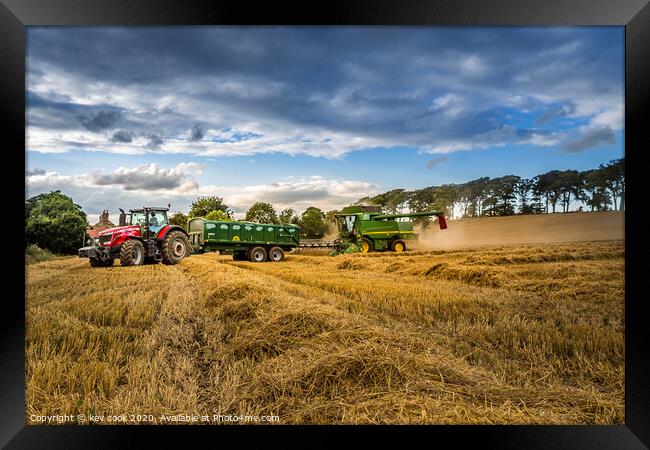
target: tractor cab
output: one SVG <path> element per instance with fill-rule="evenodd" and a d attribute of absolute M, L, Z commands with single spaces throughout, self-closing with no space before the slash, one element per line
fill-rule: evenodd
<path fill-rule="evenodd" d="M 130 210 L 131 220 L 130 218 L 131 225 L 148 226 L 149 230 L 156 233 L 164 226 L 169 224 L 167 216 L 167 208 L 147 208 L 142 210 Z"/>
<path fill-rule="evenodd" d="M 121 209 L 120 220 L 120 225 L 139 225 L 144 229 L 146 228 L 155 235 L 163 227 L 169 224 L 169 221 L 167 215 L 168 208 L 160 207 L 145 207 L 141 209 L 133 209 L 129 210 L 129 214 L 124 213 Z"/>

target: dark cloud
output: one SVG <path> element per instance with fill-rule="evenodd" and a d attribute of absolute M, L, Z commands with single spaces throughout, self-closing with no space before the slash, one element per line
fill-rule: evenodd
<path fill-rule="evenodd" d="M 174 189 L 188 182 L 196 185 L 186 168 L 180 167 L 169 169 L 163 169 L 154 164 L 149 165 L 142 165 L 131 169 L 125 168 L 118 169 L 111 173 L 96 172 L 90 175 L 91 183 L 100 186 L 105 186 L 120 185 L 126 191 L 139 190 Z M 190 164 L 190 169 L 197 165 Z"/>
<path fill-rule="evenodd" d="M 554 119 L 567 116 L 575 112 L 575 105 L 571 104 L 566 104 L 564 105 L 559 105 L 548 109 L 536 118 L 535 124 L 542 125 Z"/>
<path fill-rule="evenodd" d="M 97 132 L 118 125 L 160 137 L 150 141 L 148 148 L 160 148 L 163 134 L 169 139 L 166 149 L 190 130 L 189 142 L 203 141 L 207 129 L 220 129 L 240 123 L 255 123 L 278 131 L 316 128 L 404 146 L 427 147 L 433 142 L 457 140 L 477 141 L 481 135 L 508 125 L 524 130 L 534 124 L 552 124 L 554 118 L 573 115 L 595 98 L 622 98 L 623 68 L 623 29 L 614 28 L 497 28 L 303 27 L 81 28 L 69 29 L 38 27 L 28 29 L 28 123 L 54 130 L 71 128 L 70 114 L 80 114 L 83 128 Z M 73 103 L 69 98 L 89 97 L 85 94 L 65 92 L 65 86 L 79 86 L 80 91 L 97 85 L 106 86 L 105 104 L 120 98 L 115 110 Z M 49 88 L 47 73 L 68 81 L 59 89 Z M 196 117 L 212 117 L 203 124 L 196 123 Z M 514 143 L 526 136 L 514 133 Z M 440 102 L 456 96 L 453 103 Z"/>
<path fill-rule="evenodd" d="M 86 116 L 79 116 L 79 119 L 83 127 L 89 130 L 89 131 L 96 132 L 113 127 L 121 118 L 121 114 L 117 111 L 101 111 L 96 114 L 90 117 Z"/>
<path fill-rule="evenodd" d="M 615 134 L 614 130 L 608 126 L 601 126 L 584 131 L 580 137 L 576 140 L 565 142 L 562 147 L 565 151 L 574 153 L 579 152 L 604 144 L 612 144 L 616 143 Z"/>
<path fill-rule="evenodd" d="M 146 146 L 152 149 L 156 149 L 160 147 L 164 142 L 164 140 L 158 135 L 152 135 L 150 136 L 150 140 Z"/>
<path fill-rule="evenodd" d="M 191 130 L 191 134 L 189 140 L 194 142 L 202 140 L 202 139 L 205 135 L 205 128 L 203 125 L 199 124 L 195 124 L 192 128 Z"/>
<path fill-rule="evenodd" d="M 35 168 L 35 169 L 27 171 L 26 172 L 26 176 L 41 175 L 45 175 L 46 173 L 46 171 L 42 169 Z"/>
<path fill-rule="evenodd" d="M 426 168 L 430 170 L 432 169 L 440 163 L 448 160 L 449 159 L 445 156 L 441 156 L 427 161 L 426 166 Z"/>
<path fill-rule="evenodd" d="M 111 138 L 111 141 L 114 142 L 127 143 L 131 143 L 135 136 L 135 135 L 136 134 L 131 131 L 123 130 L 119 130 L 114 133 Z"/>

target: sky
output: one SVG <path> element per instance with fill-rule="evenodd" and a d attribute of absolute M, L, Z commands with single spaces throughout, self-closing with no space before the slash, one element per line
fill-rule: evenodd
<path fill-rule="evenodd" d="M 171 205 L 172 211 L 188 212 L 190 203 L 198 196 L 222 196 L 239 219 L 256 200 L 271 202 L 278 211 L 289 206 L 299 212 L 312 205 L 326 210 L 339 209 L 361 198 L 396 188 L 414 189 L 448 183 L 461 183 L 484 176 L 518 175 L 527 178 L 550 170 L 589 169 L 624 155 L 624 27 L 245 27 L 28 27 L 26 98 L 26 196 L 60 189 L 82 207 L 92 221 L 105 208 L 115 217 L 119 208 Z"/>

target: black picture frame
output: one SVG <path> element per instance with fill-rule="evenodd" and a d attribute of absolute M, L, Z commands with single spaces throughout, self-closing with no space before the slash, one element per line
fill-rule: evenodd
<path fill-rule="evenodd" d="M 626 182 L 625 241 L 626 263 L 625 288 L 625 426 L 488 426 L 356 427 L 151 427 L 25 426 L 25 309 L 19 298 L 24 289 L 24 277 L 3 272 L 3 310 L 0 329 L 0 406 L 2 413 L 0 424 L 0 445 L 10 448 L 115 448 L 133 445 L 139 439 L 167 439 L 172 431 L 187 437 L 218 433 L 216 444 L 229 435 L 241 439 L 243 428 L 247 435 L 254 434 L 270 443 L 293 436 L 296 430 L 323 431 L 323 439 L 342 440 L 361 429 L 381 439 L 388 430 L 399 439 L 414 431 L 420 432 L 428 445 L 448 441 L 456 445 L 471 443 L 499 448 L 553 449 L 646 448 L 650 445 L 650 395 L 647 384 L 650 373 L 650 361 L 648 316 L 643 313 L 646 293 L 637 274 L 642 267 L 643 242 L 641 213 L 636 204 L 641 195 L 640 182 L 643 165 L 642 141 L 644 121 L 648 116 L 650 61 L 650 6 L 647 0 L 527 0 L 456 0 L 420 1 L 350 0 L 338 3 L 329 2 L 316 5 L 305 1 L 297 5 L 266 2 L 257 4 L 229 2 L 150 0 L 0 0 L 0 107 L 5 127 L 4 153 L 5 217 L 3 222 L 5 247 L 4 266 L 17 271 L 24 266 L 22 241 L 12 236 L 14 216 L 20 214 L 24 198 L 14 186 L 24 183 L 25 109 L 25 46 L 26 27 L 32 25 L 132 25 L 259 24 L 442 25 L 451 26 L 494 25 L 546 26 L 616 25 L 625 26 L 625 136 Z"/>

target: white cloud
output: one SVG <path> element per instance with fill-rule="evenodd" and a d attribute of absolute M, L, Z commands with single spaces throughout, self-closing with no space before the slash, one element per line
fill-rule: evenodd
<path fill-rule="evenodd" d="M 479 77 L 487 74 L 489 69 L 488 67 L 478 55 L 472 55 L 467 57 L 462 58 L 460 65 L 461 71 L 466 75 L 473 77 Z"/>
<path fill-rule="evenodd" d="M 189 211 L 190 203 L 199 196 L 221 196 L 240 218 L 255 201 L 271 202 L 278 211 L 289 206 L 300 212 L 311 206 L 316 206 L 326 211 L 346 206 L 365 196 L 374 195 L 379 192 L 379 186 L 365 181 L 330 179 L 319 176 L 305 177 L 288 177 L 272 183 L 252 185 L 226 186 L 210 185 L 200 186 L 192 177 L 201 173 L 201 166 L 195 163 L 181 163 L 171 169 L 163 169 L 154 164 L 129 169 L 121 167 L 109 173 L 94 173 L 69 176 L 49 172 L 26 176 L 28 196 L 59 189 L 80 204 L 89 216 L 98 215 L 104 208 L 115 212 L 120 207 L 127 209 L 149 204 L 161 205 L 171 203 L 174 211 Z"/>
<path fill-rule="evenodd" d="M 445 115 L 449 117 L 454 117 L 458 115 L 463 112 L 462 103 L 461 97 L 452 93 L 450 93 L 443 96 L 434 99 L 433 104 L 434 111 L 441 111 Z"/>

